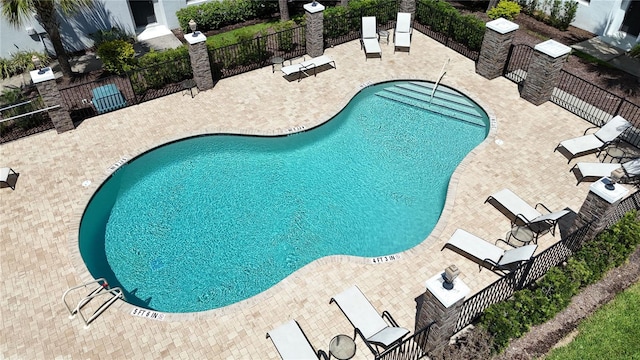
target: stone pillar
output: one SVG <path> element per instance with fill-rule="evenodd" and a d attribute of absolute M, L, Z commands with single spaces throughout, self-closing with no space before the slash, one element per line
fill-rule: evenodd
<path fill-rule="evenodd" d="M 590 228 L 584 239 L 587 241 L 592 239 L 606 227 L 606 220 L 611 213 L 616 209 L 621 200 L 625 198 L 629 193 L 629 189 L 620 184 L 614 184 L 612 191 L 605 187 L 610 183 L 609 178 L 605 177 L 590 185 L 590 190 L 575 219 L 574 223 L 571 228 L 570 233 L 594 220 Z"/>
<path fill-rule="evenodd" d="M 58 133 L 62 133 L 74 129 L 74 125 L 69 113 L 62 105 L 62 100 L 55 80 L 55 76 L 51 68 L 47 67 L 42 70 L 44 71 L 34 70 L 30 72 L 31 79 L 36 86 L 40 95 L 41 96 L 46 107 L 52 107 L 58 105 L 59 107 L 49 110 L 48 109 L 48 114 L 54 125 Z"/>
<path fill-rule="evenodd" d="M 189 44 L 189 52 L 193 75 L 195 81 L 199 91 L 207 90 L 213 88 L 213 80 L 210 62 L 206 44 L 206 36 L 200 32 L 196 31 L 185 35 L 185 39 Z M 192 35 L 196 33 L 196 37 Z"/>
<path fill-rule="evenodd" d="M 450 337 L 454 334 L 462 305 L 465 297 L 470 291 L 469 287 L 458 278 L 453 281 L 453 288 L 448 290 L 443 287 L 444 281 L 442 274 L 439 274 L 426 281 L 426 290 L 419 305 L 415 331 L 419 331 L 435 321 L 431 328 L 426 346 L 423 350 L 428 353 L 430 357 L 438 357 L 449 342 Z"/>
<path fill-rule="evenodd" d="M 571 50 L 572 49 L 551 39 L 539 44 L 534 47 L 535 52 L 527 73 L 520 96 L 524 99 L 536 105 L 540 105 L 550 99 L 554 87 L 557 85 L 562 67 Z"/>
<path fill-rule="evenodd" d="M 313 58 L 323 55 L 324 48 L 323 27 L 323 11 L 325 7 L 319 3 L 314 1 L 313 3 L 306 4 L 304 5 L 306 22 L 306 46 L 307 54 Z"/>
<path fill-rule="evenodd" d="M 398 12 L 409 13 L 413 14 L 412 15 L 412 19 L 416 18 L 415 17 L 416 5 L 416 0 L 400 0 L 399 5 Z"/>
<path fill-rule="evenodd" d="M 502 76 L 505 65 L 508 59 L 509 52 L 515 33 L 520 26 L 503 18 L 500 18 L 495 20 L 491 21 L 486 24 L 486 28 L 478 60 L 476 64 L 476 73 L 490 80 Z"/>

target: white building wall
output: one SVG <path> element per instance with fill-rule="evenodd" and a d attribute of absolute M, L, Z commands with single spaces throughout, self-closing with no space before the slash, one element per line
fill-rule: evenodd
<path fill-rule="evenodd" d="M 60 20 L 60 33 L 66 48 L 70 51 L 77 51 L 92 47 L 93 43 L 89 35 L 100 29 L 108 29 L 117 26 L 135 35 L 135 30 L 129 7 L 126 1 L 95 0 L 94 6 L 83 9 L 72 17 L 62 16 Z M 45 48 L 52 53 L 53 49 L 47 39 L 43 45 L 42 37 L 46 38 L 44 30 L 34 18 L 26 21 L 18 28 L 11 26 L 5 18 L 0 16 L 0 57 L 10 58 L 11 54 L 21 50 L 26 51 L 34 51 L 44 52 Z M 34 28 L 38 34 L 34 35 L 26 34 L 28 26 Z"/>
<path fill-rule="evenodd" d="M 630 3 L 633 0 L 594 0 L 588 1 L 584 0 L 580 0 L 575 19 L 571 25 L 591 32 L 597 35 L 604 37 L 606 41 L 611 42 L 615 45 L 618 43 L 623 47 L 627 47 L 636 42 L 640 42 L 640 38 L 625 38 L 625 34 L 619 31 Z"/>

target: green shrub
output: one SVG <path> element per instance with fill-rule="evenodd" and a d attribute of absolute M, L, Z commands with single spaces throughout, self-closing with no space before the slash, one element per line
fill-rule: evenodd
<path fill-rule="evenodd" d="M 130 77 L 135 91 L 138 95 L 149 89 L 160 89 L 169 84 L 174 84 L 186 79 L 194 77 L 193 76 L 187 47 L 183 46 L 175 49 L 169 49 L 159 52 L 153 50 L 140 57 L 137 62 L 138 68 L 131 72 Z"/>
<path fill-rule="evenodd" d="M 133 69 L 135 62 L 135 52 L 132 44 L 122 40 L 113 40 L 102 43 L 98 48 L 97 53 L 103 63 L 105 70 L 117 74 L 122 74 Z"/>
<path fill-rule="evenodd" d="M 629 52 L 629 56 L 637 58 L 640 58 L 640 44 L 636 44 Z"/>
<path fill-rule="evenodd" d="M 203 32 L 218 29 L 224 26 L 239 23 L 251 19 L 260 18 L 264 18 L 276 12 L 278 8 L 278 2 L 267 0 L 224 0 L 220 1 L 212 1 L 196 5 L 188 6 L 180 9 L 176 13 L 181 29 L 186 33 L 189 28 L 188 23 L 192 18 L 197 24 L 197 30 Z"/>
<path fill-rule="evenodd" d="M 496 19 L 502 17 L 508 20 L 512 20 L 516 19 L 519 14 L 521 10 L 521 6 L 517 2 L 513 1 L 506 0 L 502 0 L 494 7 L 487 12 L 488 17 L 491 19 Z"/>
<path fill-rule="evenodd" d="M 34 55 L 38 57 L 42 62 L 42 66 L 47 66 L 52 61 L 48 54 L 35 51 L 19 51 L 12 54 L 10 59 L 0 58 L 0 78 L 6 78 L 23 73 L 27 71 L 34 70 L 35 66 L 32 61 Z"/>
<path fill-rule="evenodd" d="M 121 40 L 132 43 L 134 40 L 134 36 L 128 33 L 124 30 L 118 27 L 113 27 L 107 30 L 101 29 L 95 32 L 90 34 L 90 38 L 94 41 L 94 47 L 97 48 L 104 43 L 115 40 Z"/>
<path fill-rule="evenodd" d="M 276 31 L 277 35 L 278 49 L 287 52 L 292 50 L 294 46 L 293 39 L 292 29 L 295 23 L 291 19 L 290 21 L 279 23 L 274 27 L 274 31 Z"/>
<path fill-rule="evenodd" d="M 511 299 L 492 305 L 486 309 L 480 320 L 480 324 L 494 336 L 494 349 L 498 352 L 505 348 L 510 340 L 521 336 L 533 325 L 542 323 L 550 319 L 566 307 L 581 288 L 597 281 L 609 270 L 623 264 L 640 243 L 640 222 L 637 218 L 637 211 L 631 211 L 609 229 L 601 233 L 594 239 L 585 243 L 564 266 L 553 267 L 538 282 L 528 289 L 516 291 Z"/>

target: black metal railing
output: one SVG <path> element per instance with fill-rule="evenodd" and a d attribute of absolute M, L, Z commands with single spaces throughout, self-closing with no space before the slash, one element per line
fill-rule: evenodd
<path fill-rule="evenodd" d="M 304 55 L 306 52 L 306 41 L 305 32 L 306 30 L 304 26 L 299 26 L 287 29 L 275 33 L 257 37 L 252 39 L 221 47 L 209 49 L 210 64 L 213 72 L 214 81 L 260 68 L 272 64 L 268 61 L 274 57 L 280 57 L 285 60 Z"/>
<path fill-rule="evenodd" d="M 418 360 L 428 355 L 427 353 L 429 337 L 433 322 L 424 328 L 419 330 L 411 336 L 400 343 L 374 356 L 376 360 Z"/>
<path fill-rule="evenodd" d="M 112 76 L 104 78 L 61 88 L 59 90 L 62 102 L 61 106 L 69 111 L 72 121 L 77 122 L 81 121 L 99 114 L 99 112 L 93 104 L 94 98 L 94 90 L 104 86 L 113 85 L 123 98 L 124 102 L 123 106 L 117 107 L 119 108 L 133 105 L 137 103 L 136 97 L 128 77 L 126 76 Z"/>
<path fill-rule="evenodd" d="M 191 66 L 190 55 L 186 55 L 161 63 L 132 70 L 126 74 L 134 93 L 136 103 L 140 103 L 175 93 L 183 90 L 182 81 L 193 78 L 193 72 Z"/>
<path fill-rule="evenodd" d="M 459 14 L 444 10 L 439 2 L 418 0 L 416 3 L 416 9 L 414 25 L 415 29 L 441 43 L 455 51 L 472 60 L 477 61 L 479 57 L 480 50 L 484 36 L 485 30 L 484 24 L 471 17 L 460 16 Z"/>
<path fill-rule="evenodd" d="M 526 78 L 528 69 L 533 57 L 534 52 L 534 48 L 525 44 L 513 44 L 510 48 L 503 72 L 503 76 L 512 81 L 518 84 L 522 83 Z"/>
<path fill-rule="evenodd" d="M 15 140 L 47 130 L 53 129 L 54 125 L 51 120 L 42 99 L 34 88 L 20 89 L 21 95 L 15 102 L 8 104 L 4 104 L 0 101 L 0 144 Z M 21 96 L 26 95 L 30 97 Z"/>

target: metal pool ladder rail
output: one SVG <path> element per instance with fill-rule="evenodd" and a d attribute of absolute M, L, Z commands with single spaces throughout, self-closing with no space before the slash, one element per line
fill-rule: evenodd
<path fill-rule="evenodd" d="M 105 278 L 100 278 L 71 288 L 70 288 L 63 294 L 62 299 L 70 314 L 70 319 L 74 318 L 76 314 L 80 314 L 85 324 L 85 328 L 88 328 L 89 324 L 101 314 L 111 305 L 117 300 L 125 297 L 120 287 L 110 288 Z M 84 289 L 94 284 L 98 285 L 87 296 L 83 297 L 73 309 L 70 306 L 66 298 L 69 293 L 75 290 Z M 109 295 L 112 297 L 109 298 L 97 308 L 89 318 L 85 318 L 81 311 L 86 306 L 94 299 L 105 295 Z"/>
<path fill-rule="evenodd" d="M 430 104 L 432 100 L 438 86 L 441 80 L 444 76 L 446 72 L 445 73 L 445 68 L 448 63 L 450 62 L 450 57 L 443 65 L 440 76 L 438 78 L 434 86 L 430 96 L 429 103 Z"/>

